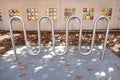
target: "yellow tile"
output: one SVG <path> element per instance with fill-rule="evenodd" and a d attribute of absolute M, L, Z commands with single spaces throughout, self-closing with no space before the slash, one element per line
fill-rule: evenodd
<path fill-rule="evenodd" d="M 104 12 L 105 10 L 105 8 L 102 8 L 101 11 Z"/>
<path fill-rule="evenodd" d="M 86 16 L 86 12 L 83 12 L 83 16 Z"/>
<path fill-rule="evenodd" d="M 94 12 L 91 12 L 90 15 L 94 16 Z"/>
<path fill-rule="evenodd" d="M 12 9 L 10 9 L 9 12 L 12 12 Z"/>
<path fill-rule="evenodd" d="M 83 15 L 83 19 L 85 20 L 86 18 L 87 17 Z"/>
<path fill-rule="evenodd" d="M 26 13 L 30 16 L 31 16 L 31 13 Z"/>
<path fill-rule="evenodd" d="M 20 13 L 17 13 L 18 16 L 20 16 Z"/>
<path fill-rule="evenodd" d="M 17 14 L 15 13 L 12 15 L 17 16 Z"/>
<path fill-rule="evenodd" d="M 58 13 L 54 13 L 54 16 L 58 15 L 56 14 Z"/>
<path fill-rule="evenodd" d="M 34 12 L 34 9 L 32 7 L 31 11 Z"/>
<path fill-rule="evenodd" d="M 90 8 L 90 12 L 94 12 L 94 8 Z"/>
<path fill-rule="evenodd" d="M 105 8 L 105 12 L 108 12 L 108 8 Z"/>
<path fill-rule="evenodd" d="M 68 8 L 65 8 L 65 12 L 68 12 Z"/>
<path fill-rule="evenodd" d="M 47 16 L 49 16 L 49 13 L 46 13 Z"/>
<path fill-rule="evenodd" d="M 35 17 L 32 17 L 32 20 L 35 20 Z"/>
<path fill-rule="evenodd" d="M 87 8 L 87 11 L 90 11 L 90 8 Z"/>
<path fill-rule="evenodd" d="M 55 17 L 52 19 L 57 20 L 57 16 L 53 16 Z"/>
<path fill-rule="evenodd" d="M 38 9 L 36 8 L 33 10 L 36 12 L 38 12 Z"/>
<path fill-rule="evenodd" d="M 86 16 L 86 20 L 90 20 L 90 16 Z"/>
<path fill-rule="evenodd" d="M 36 15 L 35 20 L 38 20 L 38 16 L 37 17 Z"/>
<path fill-rule="evenodd" d="M 46 9 L 46 12 L 49 12 L 49 9 Z"/>
<path fill-rule="evenodd" d="M 35 13 L 36 16 L 38 16 L 38 13 Z"/>
<path fill-rule="evenodd" d="M 74 8 L 72 8 L 72 12 L 76 12 L 76 9 Z"/>
<path fill-rule="evenodd" d="M 72 12 L 71 11 L 73 10 L 69 8 L 68 11 Z"/>

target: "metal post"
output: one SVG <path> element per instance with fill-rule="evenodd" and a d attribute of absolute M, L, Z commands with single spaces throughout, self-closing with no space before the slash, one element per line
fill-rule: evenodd
<path fill-rule="evenodd" d="M 52 45 L 54 53 L 55 53 L 55 43 L 54 30 L 54 24 L 53 26 L 54 23 L 52 19 L 48 16 L 43 16 L 39 18 L 38 23 L 38 35 L 39 47 L 39 51 L 37 52 L 40 52 L 41 46 L 41 35 L 40 30 L 41 32 L 40 27 L 40 21 L 45 18 L 49 19 L 51 21 L 52 33 Z"/>
<path fill-rule="evenodd" d="M 104 17 L 107 21 L 108 22 L 107 27 L 105 38 L 104 44 L 103 47 L 102 55 L 101 56 L 101 60 L 103 61 L 105 57 L 105 52 L 107 41 L 109 32 L 110 26 L 110 19 L 107 17 L 103 16 L 103 19 Z M 101 16 L 101 18 L 102 18 L 102 17 Z"/>
<path fill-rule="evenodd" d="M 58 55 L 63 55 L 67 53 L 68 49 L 68 36 L 69 24 L 70 20 L 74 18 L 77 18 L 81 24 L 80 23 L 80 28 L 82 28 L 82 21 L 79 17 L 75 16 L 72 16 L 68 18 L 66 26 L 66 44 L 65 48 L 66 48 L 64 52 L 60 54 L 56 53 Z"/>
<path fill-rule="evenodd" d="M 15 60 L 18 61 L 18 59 L 16 49 L 14 39 L 13 31 L 12 27 L 12 23 L 13 19 L 18 19 L 22 22 L 23 28 L 24 30 L 25 28 L 24 21 L 22 20 L 23 19 L 18 16 L 14 16 L 10 18 L 9 22 L 9 26 L 11 37 L 12 44 L 14 55 L 15 53 Z M 24 31 L 24 35 L 26 35 L 25 29 Z"/>
<path fill-rule="evenodd" d="M 97 18 L 94 24 L 93 31 L 92 41 L 90 50 L 89 51 L 85 53 L 83 52 L 79 49 L 80 53 L 83 55 L 88 55 L 92 52 L 94 44 L 95 36 L 96 29 L 98 21 L 101 19 L 105 18 L 106 19 L 108 23 L 107 26 L 107 30 L 104 44 L 102 56 L 102 61 L 103 59 L 105 54 L 104 54 L 107 40 L 108 35 L 109 31 L 110 21 L 108 17 L 104 16 L 101 16 Z M 80 34 L 79 43 L 79 47 L 81 47 L 81 39 L 82 31 L 80 29 Z"/>

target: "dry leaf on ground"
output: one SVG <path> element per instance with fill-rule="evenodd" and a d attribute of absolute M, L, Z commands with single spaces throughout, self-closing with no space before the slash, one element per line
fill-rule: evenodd
<path fill-rule="evenodd" d="M 94 69 L 92 68 L 88 68 L 88 71 L 94 71 Z"/>
<path fill-rule="evenodd" d="M 80 76 L 78 75 L 74 78 L 77 80 L 83 79 L 81 78 L 84 76 Z"/>
<path fill-rule="evenodd" d="M 27 74 L 23 73 L 19 76 L 21 77 L 25 77 L 25 75 Z"/>
<path fill-rule="evenodd" d="M 26 66 L 20 66 L 20 68 L 19 66 L 20 70 L 26 70 Z"/>
<path fill-rule="evenodd" d="M 65 66 L 70 66 L 70 64 L 65 64 Z"/>
<path fill-rule="evenodd" d="M 22 62 L 20 61 L 18 61 L 17 64 L 17 66 L 22 66 Z"/>

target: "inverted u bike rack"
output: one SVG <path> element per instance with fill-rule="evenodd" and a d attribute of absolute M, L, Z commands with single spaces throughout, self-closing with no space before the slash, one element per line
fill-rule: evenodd
<path fill-rule="evenodd" d="M 107 27 L 106 32 L 105 39 L 102 52 L 101 59 L 103 61 L 105 57 L 105 53 L 107 41 L 109 32 L 110 27 L 110 23 L 111 23 L 109 18 L 105 16 L 101 16 L 97 18 L 95 22 L 94 26 L 97 26 L 98 21 L 103 18 L 107 20 Z"/>
<path fill-rule="evenodd" d="M 18 58 L 16 50 L 14 38 L 12 25 L 12 21 L 15 19 L 19 19 L 21 21 L 23 28 L 24 35 L 25 39 L 25 43 L 27 44 L 27 40 L 26 29 L 24 22 L 22 18 L 18 16 L 14 16 L 10 18 L 9 22 L 9 26 L 11 37 L 12 44 L 13 50 L 14 55 L 15 53 L 15 60 L 18 61 Z"/>
<path fill-rule="evenodd" d="M 70 20 L 74 18 L 78 19 L 81 24 L 79 25 L 80 27 L 80 31 L 82 27 L 82 21 L 79 17 L 75 16 L 72 16 L 68 18 L 66 25 L 66 42 L 65 51 L 63 53 L 59 54 L 55 53 L 58 55 L 63 55 L 67 53 L 68 49 L 68 37 L 69 25 Z"/>
<path fill-rule="evenodd" d="M 38 55 L 41 51 L 41 35 L 40 30 L 41 32 L 40 27 L 40 23 L 42 19 L 46 18 L 50 20 L 51 21 L 52 33 L 52 39 L 53 49 L 54 52 L 55 48 L 55 42 L 54 38 L 55 40 L 54 35 L 54 31 L 53 20 L 48 16 L 43 16 L 39 18 L 37 23 L 38 25 L 38 32 L 37 30 L 38 34 L 38 39 L 39 49 L 37 53 L 33 52 L 32 50 L 28 49 L 28 44 L 27 46 L 27 50 L 29 54 L 34 55 Z"/>
<path fill-rule="evenodd" d="M 18 59 L 15 45 L 13 33 L 12 24 L 13 19 L 19 19 L 22 23 L 24 35 L 26 48 L 29 54 L 34 55 L 38 55 L 40 53 L 41 49 L 41 39 L 40 26 L 40 21 L 44 18 L 46 18 L 50 20 L 51 21 L 52 33 L 52 37 L 53 49 L 54 53 L 55 51 L 55 44 L 54 31 L 53 21 L 50 17 L 46 16 L 41 16 L 43 17 L 39 18 L 38 23 L 38 39 L 39 49 L 37 53 L 36 53 L 29 49 L 27 42 L 28 41 L 27 36 L 26 29 L 23 19 L 18 16 L 12 16 L 14 17 L 10 18 L 9 22 L 9 26 L 10 30 L 11 38 L 13 49 L 13 51 L 15 55 L 15 60 L 18 61 Z"/>
<path fill-rule="evenodd" d="M 83 53 L 79 47 L 79 49 L 80 53 L 83 55 L 87 55 L 91 54 L 92 51 L 94 46 L 95 34 L 98 21 L 102 19 L 106 19 L 107 21 L 107 27 L 106 32 L 105 41 L 103 46 L 102 53 L 101 60 L 104 60 L 105 54 L 105 50 L 108 36 L 110 24 L 110 21 L 108 17 L 104 16 L 99 16 L 101 17 L 98 17 L 95 21 L 93 29 L 92 41 L 90 50 L 89 51 L 84 53 L 84 51 Z M 80 33 L 79 37 L 80 35 L 79 40 L 79 46 L 80 48 L 81 46 L 81 39 L 82 33 L 82 29 L 80 29 Z"/>
<path fill-rule="evenodd" d="M 55 52 L 55 43 L 54 30 L 54 23 L 52 19 L 48 16 L 42 16 L 42 17 L 38 19 L 38 35 L 39 47 L 41 50 L 41 35 L 40 30 L 41 32 L 40 27 L 40 21 L 45 18 L 49 19 L 51 23 L 52 31 L 52 46 L 54 54 Z"/>
<path fill-rule="evenodd" d="M 88 55 L 91 54 L 94 46 L 95 34 L 98 21 L 104 18 L 105 19 L 107 20 L 107 27 L 106 31 L 105 40 L 102 51 L 101 60 L 104 60 L 105 54 L 105 50 L 108 36 L 110 25 L 110 21 L 108 17 L 102 16 L 98 17 L 95 22 L 94 25 L 93 29 L 93 33 L 91 47 L 89 51 L 84 53 L 84 52 L 81 51 L 81 43 L 82 29 L 83 26 L 82 21 L 79 17 L 75 16 L 70 16 L 72 17 L 68 18 L 66 26 L 66 44 L 65 48 L 66 48 L 64 52 L 60 54 L 56 53 L 58 55 L 63 55 L 67 53 L 68 49 L 68 38 L 69 24 L 70 20 L 74 18 L 78 19 L 80 24 L 79 27 L 80 31 L 79 29 L 80 33 L 79 31 L 79 50 L 80 54 L 84 55 Z M 32 55 L 38 55 L 40 53 L 41 49 L 41 35 L 40 30 L 41 32 L 40 27 L 40 21 L 45 18 L 49 19 L 51 21 L 52 33 L 52 46 L 54 54 L 55 52 L 55 42 L 54 31 L 54 27 L 53 23 L 54 24 L 53 20 L 49 17 L 47 16 L 43 16 L 38 19 L 38 37 L 39 49 L 37 53 L 35 53 L 31 50 L 28 49 L 29 48 L 27 43 L 28 39 L 27 38 L 26 29 L 23 19 L 17 16 L 13 16 L 15 17 L 10 18 L 9 22 L 9 26 L 10 30 L 11 38 L 13 49 L 13 51 L 15 55 L 15 59 L 17 62 L 18 58 L 17 56 L 16 49 L 14 39 L 13 31 L 12 27 L 12 23 L 13 19 L 19 19 L 22 23 L 24 35 L 25 41 L 25 43 L 28 53 Z"/>

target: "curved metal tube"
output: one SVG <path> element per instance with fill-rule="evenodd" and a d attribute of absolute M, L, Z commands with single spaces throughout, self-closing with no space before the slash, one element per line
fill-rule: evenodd
<path fill-rule="evenodd" d="M 101 57 L 102 62 L 103 61 L 105 57 L 105 52 L 107 41 L 109 32 L 110 26 L 110 19 L 107 17 L 104 16 L 100 18 L 105 18 L 107 21 L 108 22 L 107 27 L 105 38 L 105 43 L 104 41 L 103 49 Z"/>
<path fill-rule="evenodd" d="M 26 35 L 26 30 L 24 22 L 21 17 L 17 16 L 14 16 L 10 18 L 9 22 L 9 26 L 11 37 L 12 44 L 13 48 L 13 51 L 15 55 L 15 60 L 18 61 L 18 57 L 17 56 L 15 44 L 14 39 L 13 31 L 12 27 L 12 23 L 13 19 L 19 19 L 22 23 L 24 32 L 25 42 L 27 40 Z"/>
<path fill-rule="evenodd" d="M 52 19 L 48 16 L 43 16 L 39 18 L 38 23 L 38 35 L 39 47 L 41 50 L 41 39 L 40 26 L 40 21 L 45 18 L 49 19 L 51 21 L 52 33 L 52 45 L 54 53 L 55 53 L 55 43 L 54 30 L 54 24 L 53 26 L 54 23 Z"/>
<path fill-rule="evenodd" d="M 106 45 L 108 35 L 109 31 L 109 29 L 110 21 L 108 17 L 104 16 L 101 16 L 97 18 L 94 24 L 93 31 L 92 41 L 90 50 L 89 51 L 84 53 L 85 52 L 83 52 L 79 49 L 80 53 L 83 55 L 88 55 L 92 52 L 94 45 L 95 35 L 97 24 L 100 19 L 105 18 L 106 19 L 108 23 L 107 26 L 107 30 L 105 39 L 103 51 L 102 55 L 102 59 L 104 57 L 104 53 Z M 81 39 L 82 31 L 80 29 L 80 35 L 79 44 L 79 48 L 81 46 Z"/>
<path fill-rule="evenodd" d="M 76 18 L 80 21 L 78 22 L 81 22 L 81 26 L 80 24 L 81 27 L 79 28 L 82 28 L 82 20 L 78 17 L 76 16 L 72 16 L 68 18 L 66 26 L 66 44 L 65 49 L 66 47 L 65 51 L 61 54 L 59 54 L 55 53 L 58 55 L 63 55 L 67 53 L 68 49 L 68 33 L 69 27 L 69 23 L 71 19 Z"/>

